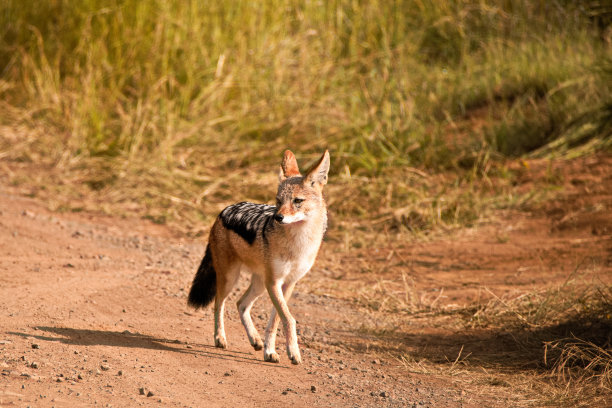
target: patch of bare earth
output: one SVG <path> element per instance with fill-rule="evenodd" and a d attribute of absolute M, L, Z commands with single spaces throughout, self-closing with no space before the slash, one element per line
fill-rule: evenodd
<path fill-rule="evenodd" d="M 157 404 L 161 406 L 392 406 L 471 407 L 534 404 L 523 391 L 496 374 L 535 368 L 532 358 L 522 358 L 520 349 L 510 337 L 517 333 L 498 333 L 483 327 L 468 327 L 451 313 L 445 314 L 439 310 L 456 310 L 497 298 L 508 299 L 562 283 L 577 270 L 589 270 L 589 279 L 610 284 L 612 277 L 612 156 L 600 155 L 553 165 L 565 189 L 557 198 L 520 211 L 501 211 L 495 220 L 483 226 L 424 241 L 407 240 L 405 235 L 383 247 L 349 250 L 333 240 L 326 241 L 313 271 L 298 285 L 290 306 L 297 318 L 304 363 L 295 367 L 287 362 L 282 334 L 278 340 L 281 364 L 264 363 L 261 352 L 252 351 L 234 307 L 228 307 L 228 350 L 214 349 L 212 309 L 196 312 L 186 306 L 186 294 L 203 251 L 203 244 L 177 236 L 162 227 L 139 220 L 49 212 L 43 204 L 8 192 L 0 193 L 0 406 L 129 406 Z M 527 188 L 551 168 L 549 163 L 532 162 L 519 180 Z M 256 326 L 263 331 L 271 304 L 262 297 L 252 311 Z M 248 283 L 244 276 L 228 304 L 232 305 Z M 476 375 L 462 363 L 472 363 L 491 374 Z"/>
<path fill-rule="evenodd" d="M 405 365 L 408 373 L 424 373 L 449 380 L 473 398 L 488 405 L 514 404 L 539 406 L 545 403 L 560 404 L 559 397 L 571 402 L 572 396 L 562 391 L 564 386 L 558 381 L 559 387 L 544 395 L 541 384 L 551 371 L 544 361 L 545 344 L 568 336 L 588 336 L 599 330 L 605 337 L 606 328 L 612 328 L 612 309 L 604 322 L 558 322 L 555 310 L 546 310 L 548 303 L 561 302 L 557 297 L 573 296 L 578 292 L 612 285 L 612 156 L 607 153 L 568 162 L 532 161 L 513 165 L 519 174 L 517 189 L 527 191 L 552 182 L 558 183 L 555 198 L 530 204 L 519 210 L 500 210 L 492 221 L 474 228 L 415 242 L 392 238 L 386 247 L 364 248 L 341 252 L 328 245 L 318 265 L 324 276 L 307 282 L 314 293 L 326 293 L 335 298 L 351 299 L 361 307 L 361 318 L 352 322 L 358 333 L 344 340 L 344 346 L 356 352 L 375 352 L 394 357 Z M 530 315 L 522 320 L 516 305 L 541 302 L 539 313 L 548 313 L 550 321 L 539 321 Z M 610 389 L 602 388 L 596 391 L 598 403 L 612 401 Z M 520 324 L 513 327 L 511 321 L 517 320 Z"/>
<path fill-rule="evenodd" d="M 262 361 L 262 353 L 251 350 L 234 307 L 229 307 L 228 325 L 229 350 L 214 349 L 212 339 L 212 311 L 196 312 L 186 306 L 186 294 L 203 251 L 203 244 L 177 238 L 160 227 L 139 221 L 98 217 L 79 214 L 53 214 L 36 201 L 0 193 L 0 392 L 0 406 L 131 406 L 155 403 L 165 406 L 356 406 L 409 406 L 413 404 L 463 406 L 461 392 L 450 383 L 407 374 L 397 362 L 374 353 L 356 353 L 344 346 L 344 337 L 354 334 L 346 320 L 359 313 L 344 301 L 298 292 L 292 302 L 294 313 L 298 316 L 304 364 L 296 367 L 288 363 L 282 346 L 281 364 L 270 364 Z M 271 302 L 261 299 L 253 312 L 257 326 L 263 330 Z M 232 296 L 233 304 L 248 281 L 242 278 L 240 288 Z M 311 279 L 316 280 L 320 272 L 314 270 Z"/>

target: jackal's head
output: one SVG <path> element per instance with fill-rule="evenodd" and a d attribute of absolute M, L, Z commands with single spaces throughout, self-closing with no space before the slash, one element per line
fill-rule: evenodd
<path fill-rule="evenodd" d="M 279 170 L 279 184 L 276 199 L 276 208 L 274 220 L 280 224 L 287 224 L 300 223 L 320 214 L 321 211 L 325 211 L 325 205 L 322 194 L 323 187 L 327 182 L 327 176 L 330 164 L 329 152 L 326 150 L 320 160 L 316 163 L 302 176 L 299 170 L 295 156 L 291 151 L 286 150 Z"/>

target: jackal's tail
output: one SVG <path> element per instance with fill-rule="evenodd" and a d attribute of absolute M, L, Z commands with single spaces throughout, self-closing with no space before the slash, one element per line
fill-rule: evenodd
<path fill-rule="evenodd" d="M 188 297 L 188 304 L 197 309 L 204 307 L 211 303 L 214 299 L 216 294 L 216 272 L 213 265 L 212 259 L 212 255 L 209 244 L 208 245 L 204 256 L 194 278 Z"/>

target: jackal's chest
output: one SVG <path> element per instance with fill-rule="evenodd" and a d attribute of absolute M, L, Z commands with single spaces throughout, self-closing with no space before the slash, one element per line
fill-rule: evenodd
<path fill-rule="evenodd" d="M 273 253 L 271 259 L 271 268 L 275 279 L 281 279 L 288 282 L 296 282 L 304 276 L 312 267 L 316 259 L 321 243 L 321 237 L 313 236 L 313 238 L 294 241 L 286 240 L 283 250 Z"/>
<path fill-rule="evenodd" d="M 310 270 L 313 265 L 316 258 L 316 253 L 311 256 L 307 257 L 306 256 L 290 260 L 279 258 L 272 260 L 272 271 L 275 280 L 281 280 L 285 282 L 297 282 Z"/>

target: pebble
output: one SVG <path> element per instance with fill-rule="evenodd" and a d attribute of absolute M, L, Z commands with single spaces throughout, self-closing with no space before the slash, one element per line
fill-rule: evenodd
<path fill-rule="evenodd" d="M 104 364 L 99 367 L 104 371 L 107 371 L 111 368 L 109 367 L 111 366 L 105 365 Z"/>
<path fill-rule="evenodd" d="M 311 389 L 310 387 L 311 392 L 313 392 L 313 393 L 317 391 L 315 390 L 317 390 L 315 385 L 311 385 Z"/>
<path fill-rule="evenodd" d="M 32 362 L 30 365 L 31 368 L 38 369 L 39 367 L 39 363 L 35 362 Z"/>
<path fill-rule="evenodd" d="M 34 343 L 31 345 L 32 349 L 39 349 L 40 347 L 38 344 Z"/>
<path fill-rule="evenodd" d="M 142 387 L 140 387 L 139 390 L 139 394 L 141 395 L 145 395 L 145 389 Z"/>
<path fill-rule="evenodd" d="M 378 394 L 382 397 L 385 398 L 389 397 L 389 393 L 385 391 L 382 391 Z"/>
<path fill-rule="evenodd" d="M 146 395 L 147 397 L 151 397 L 155 395 L 154 394 L 152 391 L 148 391 Z"/>

